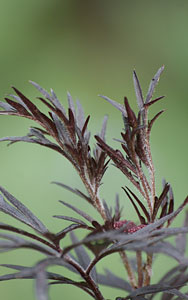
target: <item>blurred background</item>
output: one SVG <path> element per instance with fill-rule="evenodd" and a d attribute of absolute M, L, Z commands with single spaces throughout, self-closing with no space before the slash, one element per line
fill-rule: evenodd
<path fill-rule="evenodd" d="M 132 79 L 132 72 L 135 68 L 145 96 L 152 77 L 163 63 L 166 67 L 154 96 L 166 95 L 165 99 L 152 108 L 150 116 L 162 109 L 167 110 L 153 127 L 152 146 L 156 171 L 158 194 L 161 190 L 161 182 L 163 177 L 173 185 L 177 208 L 187 195 L 187 151 L 188 147 L 187 130 L 188 103 L 187 99 L 188 91 L 188 1 L 137 0 L 133 1 L 123 0 L 116 1 L 106 0 L 101 1 L 71 0 L 34 0 L 30 1 L 20 0 L 0 0 L 0 92 L 1 100 L 7 94 L 11 93 L 11 86 L 15 86 L 32 99 L 40 95 L 28 82 L 29 79 L 35 81 L 48 90 L 52 87 L 67 108 L 66 92 L 70 92 L 74 100 L 79 99 L 84 106 L 86 115 L 91 114 L 90 127 L 92 134 L 98 133 L 105 114 L 109 115 L 107 141 L 117 147 L 112 138 L 120 138 L 120 132 L 123 126 L 119 112 L 109 104 L 97 96 L 103 94 L 122 103 L 123 97 L 127 96 L 132 107 L 136 109 L 135 95 Z M 95 212 L 80 199 L 57 186 L 50 184 L 51 181 L 58 181 L 85 191 L 79 179 L 71 166 L 63 157 L 52 151 L 35 145 L 18 143 L 7 148 L 7 143 L 0 143 L 0 184 L 32 210 L 52 231 L 59 231 L 67 224 L 51 217 L 55 214 L 73 214 L 58 203 L 60 199 L 75 204 L 79 201 L 78 206 L 98 218 Z M 121 203 L 124 207 L 124 218 L 137 221 L 134 211 L 120 188 L 128 182 L 112 165 L 104 177 L 101 195 L 112 206 L 117 191 L 120 195 Z M 26 294 L 28 300 L 35 300 L 33 283 L 29 280 L 8 282 L 0 282 L 0 293 L 3 300 L 24 299 Z M 0 137 L 27 134 L 29 126 L 35 125 L 30 121 L 14 117 L 0 116 Z M 29 250 L 20 250 L 0 255 L 0 263 L 31 265 L 39 260 L 42 256 Z M 57 285 L 50 289 L 51 299 L 88 299 L 87 295 L 75 288 Z M 109 259 L 105 259 L 99 266 L 99 270 L 110 264 L 115 273 L 126 276 L 117 255 Z M 165 263 L 167 269 L 175 263 L 165 257 L 156 260 L 154 271 L 154 282 L 159 279 Z M 104 288 L 105 297 L 113 299 L 118 296 L 124 296 L 122 292 Z M 0 221 L 23 226 L 0 212 Z M 174 225 L 181 225 L 183 218 L 182 212 Z M 0 268 L 0 275 L 10 271 Z M 62 274 L 68 276 L 67 270 L 61 270 Z"/>

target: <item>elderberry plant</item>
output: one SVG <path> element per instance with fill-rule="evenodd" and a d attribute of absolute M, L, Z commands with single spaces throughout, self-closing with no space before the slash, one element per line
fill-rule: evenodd
<path fill-rule="evenodd" d="M 100 135 L 95 135 L 96 145 L 92 152 L 89 144 L 90 136 L 88 129 L 89 116 L 85 118 L 82 106 L 78 100 L 75 108 L 71 95 L 68 94 L 69 109 L 67 113 L 53 90 L 49 93 L 34 82 L 30 82 L 42 95 L 39 99 L 49 110 L 49 115 L 45 114 L 38 109 L 36 105 L 25 96 L 18 89 L 13 88 L 16 94 L 12 95 L 0 104 L 3 109 L 0 114 L 23 117 L 35 121 L 40 127 L 31 127 L 27 136 L 1 138 L 0 141 L 7 141 L 11 144 L 20 141 L 38 144 L 56 151 L 69 160 L 79 175 L 85 188 L 85 193 L 59 182 L 54 182 L 87 201 L 98 213 L 103 219 L 102 223 L 78 208 L 64 201 L 59 202 L 78 214 L 78 219 L 70 216 L 57 215 L 53 217 L 69 221 L 71 224 L 57 233 L 51 232 L 28 208 L 2 187 L 0 187 L 0 211 L 11 216 L 28 226 L 28 230 L 24 230 L 10 224 L 0 223 L 0 252 L 23 248 L 30 248 L 43 254 L 44 258 L 35 265 L 26 267 L 20 265 L 0 264 L 4 267 L 17 271 L 0 277 L 0 281 L 27 278 L 34 279 L 36 283 L 36 299 L 41 300 L 49 300 L 48 291 L 49 285 L 62 284 L 71 284 L 83 290 L 88 296 L 97 300 L 106 300 L 105 295 L 101 292 L 100 285 L 105 285 L 119 289 L 116 300 L 135 299 L 135 300 L 152 299 L 157 295 L 163 300 L 188 299 L 188 293 L 181 290 L 188 282 L 188 259 L 185 255 L 186 251 L 186 234 L 188 230 L 188 211 L 181 228 L 170 228 L 171 223 L 188 203 L 188 196 L 178 209 L 174 210 L 174 199 L 172 189 L 169 183 L 164 181 L 160 195 L 156 195 L 155 170 L 152 158 L 150 144 L 150 135 L 153 124 L 164 111 L 160 110 L 150 121 L 148 115 L 149 108 L 164 97 L 153 99 L 153 93 L 164 67 L 161 67 L 152 79 L 145 99 L 144 99 L 137 75 L 133 71 L 133 79 L 139 111 L 137 115 L 132 110 L 126 97 L 124 99 L 124 105 L 114 101 L 105 96 L 100 96 L 120 111 L 123 120 L 124 128 L 119 141 L 123 150 L 117 150 L 108 145 L 105 139 L 107 116 L 104 120 Z M 109 207 L 108 203 L 100 198 L 100 188 L 102 180 L 110 161 L 127 178 L 137 191 L 135 194 L 127 185 L 123 187 L 125 197 L 124 201 L 130 201 L 134 208 L 138 219 L 138 223 L 125 219 L 117 195 L 114 208 Z M 174 258 L 178 264 L 170 270 L 155 284 L 151 284 L 152 270 L 155 257 L 159 252 Z M 124 279 L 107 269 L 103 275 L 97 271 L 97 263 L 113 253 L 118 253 L 127 273 Z M 76 281 L 64 276 L 64 267 L 79 275 L 80 280 Z M 60 274 L 49 272 L 46 268 L 55 265 L 62 266 Z M 85 234 L 81 240 L 77 238 L 74 232 L 79 229 L 85 229 Z M 70 244 L 66 244 L 61 241 L 70 234 Z M 175 236 L 175 243 L 166 239 L 171 236 Z M 135 255 L 135 259 L 130 258 L 130 252 Z"/>

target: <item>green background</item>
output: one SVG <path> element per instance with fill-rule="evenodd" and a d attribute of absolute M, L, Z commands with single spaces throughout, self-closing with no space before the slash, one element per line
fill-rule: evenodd
<path fill-rule="evenodd" d="M 27 81 L 34 80 L 46 89 L 53 88 L 62 102 L 67 108 L 66 91 L 70 92 L 74 99 L 79 98 L 85 109 L 85 114 L 91 114 L 90 128 L 93 134 L 99 132 L 104 114 L 109 115 L 107 142 L 114 144 L 113 137 L 119 138 L 122 124 L 119 112 L 96 95 L 103 94 L 122 103 L 123 96 L 127 96 L 132 107 L 136 109 L 132 72 L 135 68 L 145 95 L 151 78 L 162 64 L 166 66 L 155 96 L 166 95 L 165 99 L 152 108 L 151 116 L 161 109 L 167 110 L 153 127 L 152 148 L 156 171 L 158 194 L 161 189 L 161 181 L 164 177 L 172 184 L 176 201 L 176 207 L 183 201 L 187 192 L 187 158 L 188 72 L 188 2 L 184 0 L 153 1 L 149 0 L 124 1 L 48 0 L 0 0 L 0 98 L 11 92 L 10 86 L 14 85 L 32 99 L 40 95 Z M 63 182 L 84 191 L 80 180 L 69 163 L 64 158 L 50 150 L 35 145 L 18 143 L 7 148 L 6 143 L 0 143 L 0 184 L 6 188 L 28 207 L 53 231 L 59 231 L 67 224 L 51 217 L 55 214 L 72 214 L 58 203 L 59 199 L 69 201 L 96 216 L 95 212 L 81 200 L 58 187 L 49 183 L 53 180 Z M 104 183 L 100 194 L 112 205 L 117 191 L 120 195 L 121 202 L 124 207 L 124 218 L 137 220 L 133 210 L 121 189 L 128 182 L 124 178 L 112 165 L 103 179 Z M 35 299 L 33 283 L 27 279 L 22 281 L 0 282 L 0 297 L 5 300 L 20 299 Z M 26 135 L 28 126 L 35 125 L 30 121 L 12 117 L 0 116 L 0 136 Z M 39 260 L 42 256 L 29 250 L 22 250 L 0 255 L 0 263 L 6 263 L 30 265 Z M 51 287 L 50 294 L 52 299 L 88 299 L 87 295 L 74 287 L 58 286 Z M 116 273 L 124 276 L 124 272 L 118 257 L 114 255 L 98 265 L 101 272 L 105 265 L 112 268 Z M 169 260 L 165 257 L 156 261 L 153 283 L 169 266 Z M 122 292 L 104 288 L 106 298 L 113 299 L 117 296 L 123 296 Z M 12 224 L 11 218 L 1 213 L 0 221 Z M 175 225 L 181 225 L 183 217 L 182 212 Z M 0 268 L 0 275 L 8 271 Z M 18 222 L 13 222 L 19 226 Z"/>

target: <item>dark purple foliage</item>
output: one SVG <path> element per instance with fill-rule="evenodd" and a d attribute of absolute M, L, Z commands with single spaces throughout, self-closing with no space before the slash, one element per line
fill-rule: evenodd
<path fill-rule="evenodd" d="M 117 296 L 115 300 L 141 300 L 152 299 L 159 294 L 162 300 L 188 299 L 188 294 L 180 291 L 188 282 L 188 258 L 186 254 L 186 236 L 188 232 L 188 212 L 181 228 L 169 228 L 175 218 L 184 208 L 188 203 L 188 196 L 184 201 L 175 211 L 174 206 L 174 198 L 171 185 L 164 180 L 161 192 L 157 196 L 155 178 L 155 169 L 153 164 L 150 146 L 150 138 L 152 126 L 164 110 L 159 111 L 149 122 L 148 115 L 149 108 L 164 97 L 163 96 L 153 99 L 153 93 L 164 67 L 162 66 L 152 79 L 145 100 L 136 71 L 133 72 L 133 79 L 138 107 L 137 115 L 132 109 L 127 98 L 124 98 L 124 104 L 119 103 L 105 96 L 101 96 L 121 112 L 124 129 L 121 133 L 121 139 L 114 139 L 121 143 L 122 151 L 112 148 L 105 140 L 107 117 L 104 117 L 101 132 L 95 136 L 97 144 L 93 150 L 89 144 L 90 138 L 88 127 L 90 116 L 84 117 L 84 111 L 78 100 L 76 107 L 70 94 L 68 92 L 68 113 L 64 108 L 53 90 L 49 93 L 34 82 L 30 82 L 43 96 L 38 98 L 49 110 L 49 115 L 45 114 L 31 101 L 17 89 L 13 88 L 16 94 L 5 98 L 6 102 L 0 102 L 1 115 L 11 115 L 27 118 L 36 122 L 40 127 L 30 127 L 28 135 L 21 137 L 9 137 L 1 138 L 0 141 L 7 141 L 11 144 L 20 141 L 38 144 L 56 151 L 69 160 L 78 173 L 85 188 L 84 192 L 63 183 L 53 182 L 85 200 L 97 211 L 100 216 L 99 220 L 94 218 L 70 203 L 60 200 L 60 204 L 62 204 L 78 215 L 77 217 L 55 214 L 54 218 L 70 222 L 60 232 L 52 233 L 46 227 L 28 208 L 2 187 L 0 187 L 0 211 L 11 216 L 28 226 L 28 230 L 24 230 L 10 224 L 0 223 L 0 252 L 24 248 L 32 249 L 38 251 L 44 255 L 44 259 L 33 266 L 25 266 L 5 264 L 0 265 L 15 272 L 0 277 L 0 281 L 15 279 L 34 279 L 37 300 L 48 300 L 48 288 L 56 284 L 68 284 L 73 285 L 81 289 L 91 297 L 97 300 L 106 300 L 100 289 L 101 284 L 122 290 L 123 296 Z M 99 193 L 103 177 L 107 169 L 110 160 L 128 179 L 138 192 L 134 192 L 127 186 L 122 187 L 126 201 L 130 201 L 135 210 L 138 219 L 138 223 L 123 218 L 123 211 L 121 207 L 118 194 L 116 195 L 114 207 L 110 207 L 106 199 L 101 200 Z M 158 283 L 151 285 L 152 269 L 154 262 L 153 256 L 162 253 L 177 261 L 177 266 L 166 272 Z M 98 272 L 97 265 L 103 258 L 113 253 L 118 253 L 127 272 L 127 280 L 120 277 L 111 270 L 105 269 L 104 275 Z M 58 274 L 47 271 L 47 267 L 55 265 L 66 268 L 70 271 L 80 275 L 80 280 L 76 281 L 62 275 L 63 273 Z M 76 236 L 74 231 L 82 229 L 83 237 L 79 240 Z M 69 234 L 71 241 L 69 245 L 60 242 Z M 129 257 L 129 251 L 136 255 L 134 259 Z M 175 237 L 175 243 L 168 239 L 170 237 Z M 147 259 L 142 258 L 144 253 Z M 129 293 L 125 297 L 124 292 Z M 31 228 L 35 232 L 30 232 Z"/>

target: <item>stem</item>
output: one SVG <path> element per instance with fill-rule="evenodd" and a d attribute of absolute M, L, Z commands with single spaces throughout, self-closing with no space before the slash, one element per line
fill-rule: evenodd
<path fill-rule="evenodd" d="M 142 168 L 141 168 L 138 160 L 137 155 L 135 151 L 134 143 L 132 140 L 131 148 L 132 156 L 132 160 L 134 163 L 136 167 L 138 174 L 138 176 L 140 180 L 144 191 L 143 195 L 146 200 L 147 201 L 150 212 L 151 217 L 152 215 L 152 207 L 150 197 L 150 193 L 151 189 L 149 184 L 144 173 L 143 172 Z"/>
<path fill-rule="evenodd" d="M 139 177 L 141 181 L 145 194 L 145 198 L 147 201 L 150 212 L 150 215 L 152 215 L 152 210 L 153 212 L 152 208 L 149 192 L 147 191 L 150 191 L 150 187 L 148 182 L 143 172 L 138 163 L 137 161 L 137 169 L 139 173 Z"/>
<path fill-rule="evenodd" d="M 94 192 L 90 184 L 86 178 L 85 174 L 84 174 L 80 172 L 79 174 L 81 179 L 87 190 L 93 202 L 93 205 L 97 210 L 100 214 L 104 221 L 108 220 L 107 219 L 105 211 L 102 203 L 99 197 L 97 197 L 97 191 Z"/>
<path fill-rule="evenodd" d="M 150 133 L 148 129 L 147 122 L 148 124 L 148 108 L 146 108 L 144 116 L 145 134 L 146 138 L 145 143 L 146 141 L 147 155 L 147 156 L 149 164 L 150 183 L 151 189 L 151 202 L 152 210 L 153 212 L 153 207 L 155 199 L 155 189 L 156 191 L 155 184 L 155 170 L 153 162 L 151 153 L 150 140 Z"/>
<path fill-rule="evenodd" d="M 137 284 L 136 279 L 133 272 L 132 268 L 130 264 L 127 256 L 125 252 L 126 251 L 120 251 L 119 253 L 123 263 L 127 272 L 131 286 L 132 286 L 134 290 L 135 289 L 137 288 Z"/>
<path fill-rule="evenodd" d="M 94 281 L 89 274 L 87 274 L 81 266 L 68 255 L 65 255 L 64 258 L 67 262 L 68 263 L 74 267 L 80 274 L 85 281 L 86 281 L 88 285 L 95 295 L 97 300 L 105 300 L 100 291 L 98 287 L 95 283 Z"/>
<path fill-rule="evenodd" d="M 145 268 L 145 275 L 144 282 L 144 286 L 148 286 L 150 283 L 152 272 L 152 264 L 153 254 L 149 254 L 148 252 L 147 256 L 147 260 Z"/>
<path fill-rule="evenodd" d="M 24 236 L 28 237 L 35 240 L 36 241 L 38 241 L 47 246 L 58 252 L 61 252 L 61 250 L 58 246 L 58 245 L 56 246 L 47 241 L 42 238 L 38 237 L 37 235 L 33 234 L 21 229 L 13 227 L 14 226 L 4 225 L 0 225 L 0 229 L 6 230 L 17 233 Z"/>
<path fill-rule="evenodd" d="M 137 251 L 136 254 L 137 258 L 137 262 L 138 278 L 138 288 L 141 288 L 143 283 L 143 275 L 142 260 L 142 253 L 141 251 Z"/>
<path fill-rule="evenodd" d="M 155 170 L 152 158 L 150 145 L 148 140 L 148 142 L 145 144 L 147 145 L 148 153 L 149 161 L 150 165 L 149 170 L 150 175 L 151 189 L 151 194 L 152 200 L 151 198 L 152 209 L 153 211 L 153 207 L 155 199 Z M 148 134 L 148 138 L 149 140 L 149 136 Z"/>

